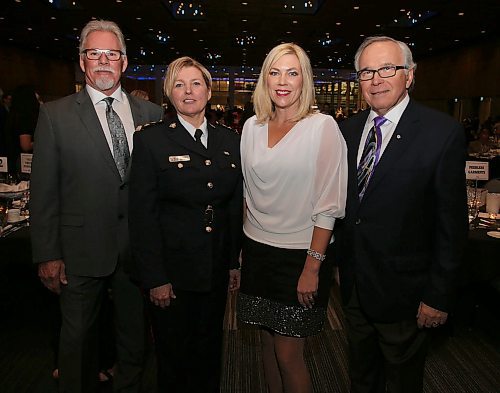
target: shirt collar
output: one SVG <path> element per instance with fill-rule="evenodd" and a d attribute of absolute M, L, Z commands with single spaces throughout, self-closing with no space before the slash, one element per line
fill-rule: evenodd
<path fill-rule="evenodd" d="M 108 96 L 92 87 L 90 85 L 86 85 L 86 89 L 90 97 L 93 104 L 95 105 L 102 101 L 104 98 L 108 97 Z M 113 93 L 110 97 L 113 97 L 116 101 L 123 102 L 125 101 L 124 94 L 121 88 L 121 86 L 118 86 L 118 87 Z"/>
<path fill-rule="evenodd" d="M 200 128 L 203 132 L 204 136 L 208 136 L 208 133 L 207 120 L 205 116 L 203 123 L 198 127 L 195 127 L 184 119 L 179 115 L 177 115 L 179 121 L 182 125 L 190 134 L 194 139 L 195 130 Z"/>
<path fill-rule="evenodd" d="M 388 111 L 383 117 L 387 119 L 390 123 L 397 124 L 401 117 L 408 104 L 410 99 L 408 94 L 406 94 L 402 101 Z M 375 117 L 379 116 L 375 111 L 371 110 L 368 117 L 368 123 L 372 124 Z"/>

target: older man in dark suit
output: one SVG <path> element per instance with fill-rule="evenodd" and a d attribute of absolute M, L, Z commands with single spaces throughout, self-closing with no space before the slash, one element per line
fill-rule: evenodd
<path fill-rule="evenodd" d="M 339 261 L 341 290 L 345 308 L 349 346 L 351 386 L 351 392 L 421 392 L 428 331 L 444 324 L 450 310 L 455 281 L 461 258 L 461 249 L 466 237 L 465 148 L 464 133 L 460 125 L 450 117 L 420 105 L 408 97 L 408 90 L 413 84 L 416 64 L 407 45 L 388 37 L 369 37 L 359 48 L 355 58 L 355 64 L 363 96 L 371 108 L 342 123 L 341 128 L 348 147 L 349 176 L 346 215 L 339 237 Z"/>
<path fill-rule="evenodd" d="M 62 322 L 59 356 L 60 390 L 66 392 L 96 392 L 98 388 L 98 313 L 107 286 L 111 287 L 114 301 L 117 349 L 117 368 L 114 381 L 114 390 L 122 392 L 139 392 L 144 350 L 143 304 L 139 289 L 129 278 L 130 259 L 127 218 L 128 212 L 128 166 L 135 126 L 161 119 L 162 111 L 160 106 L 132 97 L 121 89 L 120 78 L 128 65 L 123 34 L 114 22 L 95 20 L 85 25 L 80 37 L 80 65 L 85 74 L 86 86 L 81 92 L 41 106 L 37 128 L 31 182 L 31 208 L 33 257 L 44 285 L 60 295 Z"/>

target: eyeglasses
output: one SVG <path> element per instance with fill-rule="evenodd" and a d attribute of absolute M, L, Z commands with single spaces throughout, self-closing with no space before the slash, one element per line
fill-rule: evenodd
<path fill-rule="evenodd" d="M 105 49 L 99 49 L 95 48 L 97 49 L 86 49 L 82 51 L 86 56 L 88 60 L 96 60 L 100 59 L 101 55 L 104 53 L 107 59 L 111 61 L 118 61 L 124 53 L 123 52 L 119 50 Z"/>
<path fill-rule="evenodd" d="M 357 72 L 357 76 L 360 81 L 366 81 L 374 79 L 375 72 L 382 78 L 388 78 L 392 77 L 396 75 L 397 70 L 404 69 L 408 69 L 409 66 L 385 66 L 380 68 L 376 70 L 368 69 L 361 70 Z"/>

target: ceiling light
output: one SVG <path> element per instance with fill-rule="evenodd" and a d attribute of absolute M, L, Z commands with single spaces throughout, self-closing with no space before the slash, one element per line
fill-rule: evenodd
<path fill-rule="evenodd" d="M 361 8 L 358 6 L 354 6 L 353 8 L 354 10 L 358 10 Z"/>
<path fill-rule="evenodd" d="M 458 16 L 464 16 L 464 12 L 460 12 L 459 11 Z"/>

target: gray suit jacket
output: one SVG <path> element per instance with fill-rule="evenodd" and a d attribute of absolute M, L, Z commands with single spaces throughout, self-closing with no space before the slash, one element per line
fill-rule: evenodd
<path fill-rule="evenodd" d="M 84 88 L 78 93 L 42 105 L 37 126 L 32 167 L 30 204 L 33 259 L 35 263 L 63 258 L 68 274 L 96 277 L 105 276 L 113 272 L 119 259 L 127 267 L 131 266 L 128 235 L 128 179 L 121 181 L 120 177 L 93 104 Z M 128 95 L 135 126 L 161 119 L 162 111 L 160 106 Z"/>

